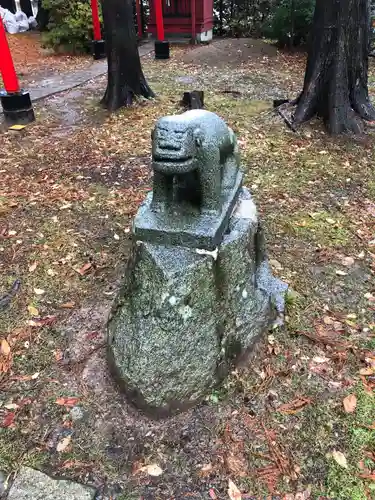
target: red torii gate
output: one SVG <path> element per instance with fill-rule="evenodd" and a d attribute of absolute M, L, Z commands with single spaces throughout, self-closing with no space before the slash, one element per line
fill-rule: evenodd
<path fill-rule="evenodd" d="M 161 59 L 169 58 L 169 43 L 164 40 L 163 12 L 162 7 L 162 0 L 154 0 L 154 6 L 156 14 L 157 24 L 157 39 L 155 43 L 155 57 Z M 106 58 L 105 49 L 105 43 L 102 39 L 101 32 L 99 15 L 98 0 L 91 0 L 91 7 L 93 27 L 94 36 L 93 47 L 93 55 L 94 59 Z M 138 31 L 139 38 L 143 37 L 141 6 L 140 0 L 135 0 Z"/>

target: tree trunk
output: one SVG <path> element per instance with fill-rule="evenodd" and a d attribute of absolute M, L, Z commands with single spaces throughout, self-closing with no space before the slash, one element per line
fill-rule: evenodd
<path fill-rule="evenodd" d="M 375 110 L 369 100 L 367 83 L 368 79 L 368 60 L 370 16 L 368 0 L 316 0 L 316 4 L 312 32 L 312 42 L 309 51 L 303 91 L 299 97 L 294 119 L 294 124 L 299 124 L 308 120 L 315 115 L 322 117 L 330 133 L 334 134 L 345 133 L 359 133 L 363 131 L 363 124 L 362 119 L 370 121 L 375 120 Z"/>
<path fill-rule="evenodd" d="M 143 96 L 147 98 L 153 97 L 154 94 L 148 85 L 142 71 L 135 28 L 133 20 L 133 5 L 132 0 L 102 0 L 102 8 L 104 24 L 106 49 L 108 62 L 108 80 L 106 92 L 102 100 L 102 104 L 111 111 L 131 104 L 135 96 Z"/>
<path fill-rule="evenodd" d="M 223 36 L 223 0 L 220 0 L 219 3 L 219 32 L 220 36 Z"/>

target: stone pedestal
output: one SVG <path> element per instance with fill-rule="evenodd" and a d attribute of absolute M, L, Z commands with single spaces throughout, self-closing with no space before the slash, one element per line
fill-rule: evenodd
<path fill-rule="evenodd" d="M 263 236 L 255 206 L 247 189 L 242 187 L 237 205 L 230 218 L 228 229 L 220 245 L 213 251 L 177 246 L 167 246 L 134 239 L 132 254 L 128 267 L 124 284 L 115 302 L 108 324 L 110 365 L 118 381 L 129 397 L 137 406 L 156 416 L 164 416 L 187 408 L 200 400 L 223 379 L 231 365 L 244 358 L 259 337 L 270 325 L 278 313 L 282 314 L 286 286 L 271 275 L 265 254 Z"/>

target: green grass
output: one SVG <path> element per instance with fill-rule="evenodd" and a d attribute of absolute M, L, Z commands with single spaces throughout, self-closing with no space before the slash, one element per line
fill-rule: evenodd
<path fill-rule="evenodd" d="M 364 391 L 361 385 L 358 385 L 355 390 L 357 398 L 357 407 L 353 415 L 343 417 L 343 421 L 348 437 L 347 455 L 348 463 L 348 468 L 346 469 L 337 464 L 333 458 L 328 458 L 327 491 L 329 495 L 340 500 L 354 499 L 355 500 L 364 500 L 367 498 L 366 493 L 366 486 L 374 491 L 373 486 L 370 482 L 360 478 L 359 475 L 361 471 L 358 466 L 359 461 L 365 459 L 364 450 L 375 451 L 375 430 L 369 430 L 360 426 L 371 425 L 375 419 L 375 398 Z M 370 460 L 366 462 L 373 470 L 375 467 L 375 463 Z"/>
<path fill-rule="evenodd" d="M 288 220 L 285 220 L 285 227 L 299 238 L 305 239 L 308 241 L 315 242 L 323 246 L 341 247 L 349 243 L 350 239 L 350 235 L 346 226 L 347 222 L 342 215 L 336 212 L 329 212 L 323 211 L 321 212 L 309 213 L 303 212 L 292 215 L 292 217 L 288 216 Z"/>

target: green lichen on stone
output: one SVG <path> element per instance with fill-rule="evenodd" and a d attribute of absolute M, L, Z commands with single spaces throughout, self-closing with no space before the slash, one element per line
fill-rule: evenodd
<path fill-rule="evenodd" d="M 203 252 L 190 248 L 157 245 L 141 241 L 135 241 L 124 284 L 114 306 L 108 325 L 109 337 L 109 356 L 112 369 L 124 389 L 137 405 L 160 416 L 189 407 L 198 401 L 219 384 L 228 371 L 230 365 L 250 350 L 263 331 L 267 330 L 275 316 L 276 308 L 272 307 L 272 300 L 282 308 L 283 298 L 286 287 L 271 275 L 265 255 L 264 240 L 257 216 L 255 206 L 247 190 L 243 189 L 240 202 L 230 221 L 229 229 L 218 252 Z"/>

